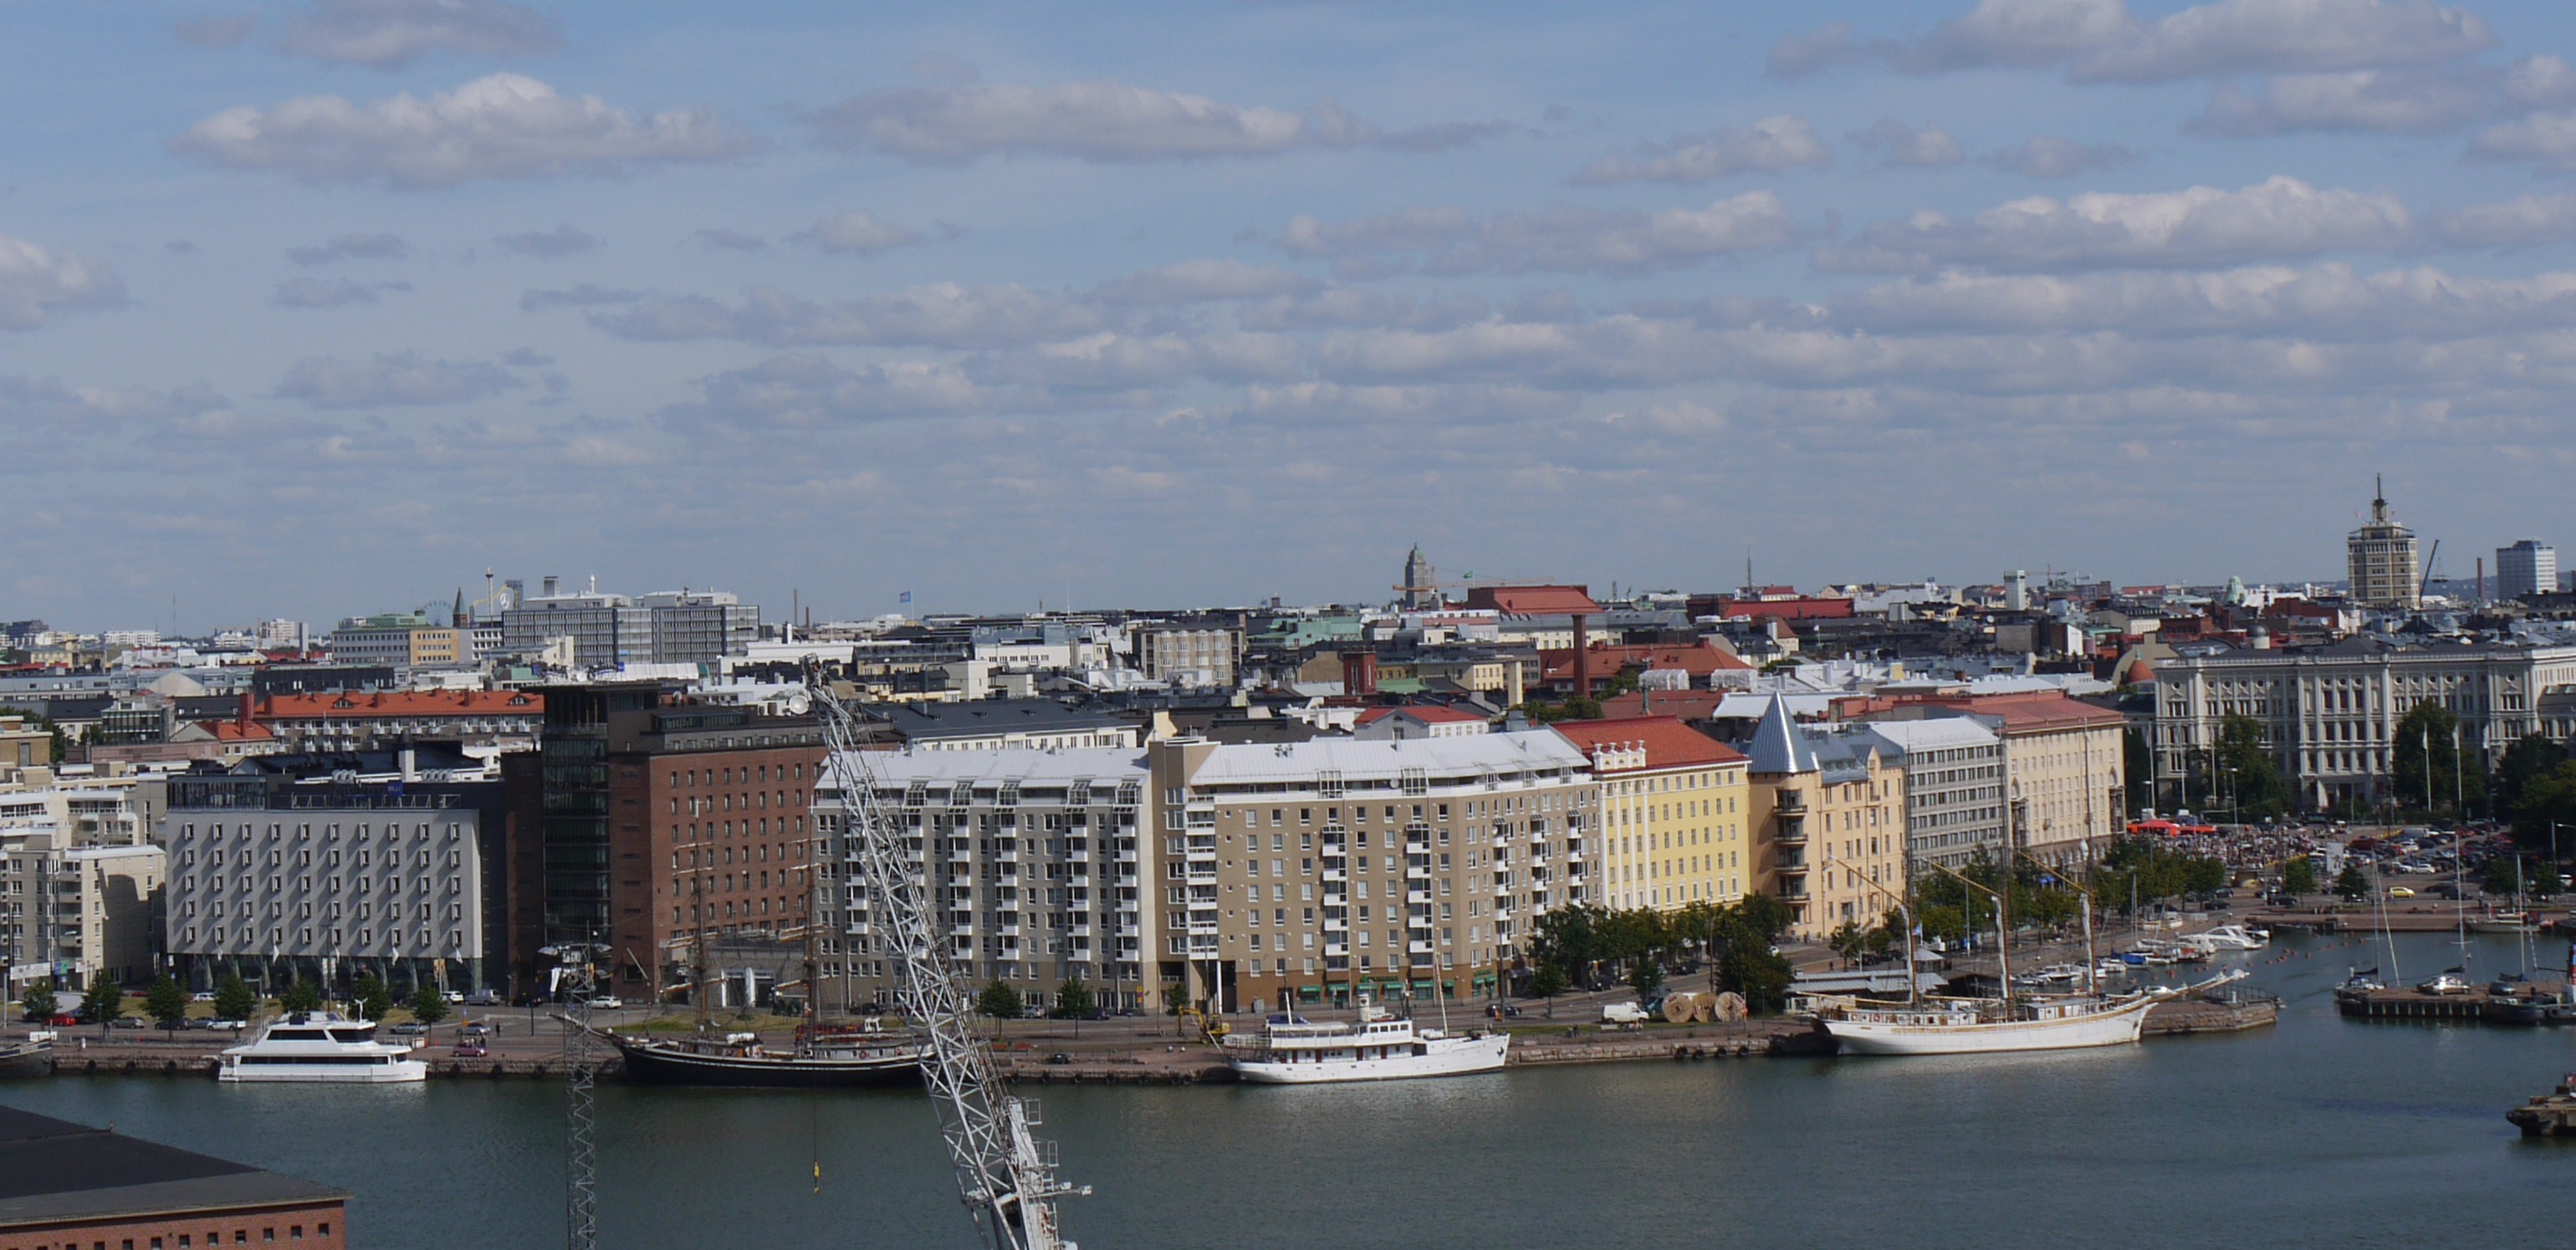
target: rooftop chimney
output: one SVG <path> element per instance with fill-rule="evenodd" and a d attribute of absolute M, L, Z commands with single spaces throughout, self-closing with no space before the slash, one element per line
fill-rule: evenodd
<path fill-rule="evenodd" d="M 542 580 L 542 594 L 546 597 L 554 597 L 558 594 L 559 580 L 558 575 L 547 575 Z"/>

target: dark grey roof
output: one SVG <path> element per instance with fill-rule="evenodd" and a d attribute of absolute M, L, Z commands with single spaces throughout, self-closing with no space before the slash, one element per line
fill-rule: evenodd
<path fill-rule="evenodd" d="M 346 1192 L 237 1163 L 17 1109 L 0 1107 L 0 1228 L 60 1220 L 116 1218 L 246 1207 L 346 1200 Z"/>
<path fill-rule="evenodd" d="M 1068 732 L 1119 727 L 1127 722 L 1106 711 L 1070 707 L 1050 699 L 990 699 L 959 702 L 880 704 L 866 710 L 883 720 L 904 740 L 915 741 L 984 736 L 1017 732 Z"/>

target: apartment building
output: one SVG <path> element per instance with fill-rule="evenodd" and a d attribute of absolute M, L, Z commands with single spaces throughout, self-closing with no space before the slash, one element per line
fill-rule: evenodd
<path fill-rule="evenodd" d="M 1545 730 L 1382 742 L 1328 737 L 1282 744 L 1225 744 L 1185 739 L 1150 745 L 1152 815 L 1148 861 L 1163 1004 L 1183 1000 L 1234 1009 L 1347 1000 L 1351 993 L 1422 999 L 1493 994 L 1521 968 L 1536 916 L 1553 907 L 1593 896 L 1600 795 L 1586 756 L 1562 736 Z"/>
<path fill-rule="evenodd" d="M 1233 687 L 1244 648 L 1244 630 L 1229 617 L 1225 622 L 1176 620 L 1143 622 L 1136 626 L 1134 637 L 1134 667 L 1146 678 L 1182 685 L 1223 689 Z"/>
<path fill-rule="evenodd" d="M 546 739 L 539 753 L 505 757 L 516 984 L 525 989 L 542 983 L 544 945 L 587 938 L 608 946 L 612 987 L 622 998 L 683 999 L 692 992 L 700 948 L 710 946 L 709 978 L 766 985 L 800 980 L 818 882 L 810 875 L 820 853 L 811 808 L 823 754 L 820 725 L 810 716 L 772 716 L 750 706 L 688 704 L 655 683 L 546 688 Z"/>
<path fill-rule="evenodd" d="M 426 614 L 412 611 L 343 619 L 326 639 L 325 646 L 337 662 L 380 665 L 401 669 L 470 664 L 474 658 L 465 631 L 433 622 Z"/>
<path fill-rule="evenodd" d="M 49 824 L 0 824 L 0 954 L 5 954 L 10 994 L 13 998 L 32 982 L 44 980 L 75 988 L 103 970 L 122 982 L 149 978 L 155 949 L 152 919 L 161 904 L 165 859 L 161 848 L 151 845 L 75 846 Z"/>
<path fill-rule="evenodd" d="M 1671 716 L 1560 722 L 1551 727 L 1589 758 L 1601 793 L 1596 897 L 1569 900 L 1619 908 L 1651 908 L 1672 911 L 1696 902 L 1728 904 L 1752 890 L 1756 863 L 1750 836 L 1752 817 L 1747 757 L 1701 734 Z"/>
<path fill-rule="evenodd" d="M 1980 855 L 1999 863 L 2010 857 L 2011 845 L 2004 742 L 1982 719 L 1970 716 L 1950 716 L 1919 720 L 1868 721 L 1864 731 L 1882 745 L 1884 755 L 1900 763 L 1905 775 L 1908 874 L 1927 872 L 1932 864 L 1958 869 Z"/>
<path fill-rule="evenodd" d="M 527 691 L 434 690 L 428 691 L 360 691 L 244 696 L 236 723 L 265 726 L 288 752 L 368 752 L 390 749 L 411 741 L 442 741 L 501 752 L 533 750 L 544 719 L 544 696 Z"/>
<path fill-rule="evenodd" d="M 2249 648 L 2194 650 L 2156 664 L 2154 755 L 2159 796 L 2197 807 L 2207 796 L 2181 795 L 2177 786 L 2192 761 L 2213 747 L 2227 715 L 2245 715 L 2264 726 L 2264 739 L 2306 806 L 2316 810 L 2363 807 L 2389 799 L 2396 726 L 2412 708 L 2429 701 L 2451 711 L 2462 723 L 2462 746 L 2491 763 L 2519 738 L 2548 729 L 2546 714 L 2576 690 L 2576 647 L 2454 642 L 2400 645 L 2366 635 L 2299 652 Z"/>
<path fill-rule="evenodd" d="M 504 894 L 501 787 L 485 765 L 447 747 L 348 755 L 284 755 L 250 758 L 229 766 L 203 763 L 172 779 L 158 837 L 169 853 L 162 937 L 176 973 L 197 988 L 209 988 L 229 972 L 272 990 L 299 976 L 319 985 L 344 986 L 364 971 L 404 984 L 442 984 L 457 991 L 498 986 L 508 947 L 499 904 Z"/>
<path fill-rule="evenodd" d="M 1746 747 L 1753 810 L 1759 819 L 1754 836 L 1758 888 L 1781 899 L 1793 912 L 1792 934 L 1803 940 L 1821 940 L 1846 921 L 1866 925 L 1903 893 L 1907 836 L 1902 766 L 1879 740 L 1859 732 L 1841 732 L 1795 723 L 1784 697 L 1773 697 Z"/>
<path fill-rule="evenodd" d="M 1134 747 L 1008 748 L 866 751 L 851 763 L 851 775 L 865 779 L 884 818 L 894 821 L 914 865 L 914 881 L 962 972 L 977 983 L 1000 981 L 1041 1002 L 1069 982 L 1083 982 L 1106 1009 L 1149 1008 L 1160 1002 L 1160 982 L 1149 977 L 1157 913 L 1146 904 L 1141 816 L 1149 774 L 1144 754 Z M 830 849 L 821 976 L 825 1003 L 891 1002 L 893 989 L 859 862 L 850 811 L 838 777 L 827 777 L 814 808 Z"/>

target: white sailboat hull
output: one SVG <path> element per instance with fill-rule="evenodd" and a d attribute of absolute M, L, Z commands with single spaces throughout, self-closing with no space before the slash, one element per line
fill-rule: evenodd
<path fill-rule="evenodd" d="M 1821 1026 L 1838 1040 L 1842 1052 L 1863 1055 L 1908 1055 L 1996 1053 L 2097 1047 L 2135 1043 L 2140 1039 L 2147 1012 L 2157 1000 L 2143 997 L 2105 1010 L 2046 1019 L 1981 1022 L 1902 1023 L 1868 1019 L 1822 1019 Z"/>
<path fill-rule="evenodd" d="M 1353 1082 L 1462 1075 L 1499 1070 L 1506 1065 L 1510 1036 L 1498 1033 L 1489 1036 L 1424 1039 L 1420 1052 L 1361 1058 L 1324 1058 L 1299 1061 L 1230 1056 L 1227 1061 L 1241 1080 L 1254 1083 L 1285 1084 Z"/>

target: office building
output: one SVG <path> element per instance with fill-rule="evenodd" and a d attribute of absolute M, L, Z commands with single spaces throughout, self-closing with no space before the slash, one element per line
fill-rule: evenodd
<path fill-rule="evenodd" d="M 581 670 L 613 669 L 626 664 L 717 664 L 724 656 L 745 654 L 759 635 L 759 610 L 728 593 L 692 591 L 664 592 L 635 598 L 589 590 L 563 593 L 552 576 L 544 581 L 544 594 L 518 600 L 501 613 L 501 649 L 509 653 L 535 655 L 557 638 L 570 638 L 573 662 Z"/>
<path fill-rule="evenodd" d="M 1936 864 L 1956 869 L 1981 856 L 2000 864 L 2010 856 L 2005 749 L 2002 739 L 1980 719 L 1972 716 L 1950 716 L 1919 720 L 1867 721 L 1864 731 L 1880 741 L 1905 770 L 1908 872 L 1916 875 Z"/>
<path fill-rule="evenodd" d="M 2523 539 L 2510 546 L 2498 549 L 2495 558 L 2496 575 L 2495 598 L 2502 600 L 2513 600 L 2535 595 L 2556 593 L 2559 587 L 2558 559 L 2555 549 L 2535 539 Z"/>
<path fill-rule="evenodd" d="M 2420 579 L 2415 535 L 2394 520 L 2382 488 L 2375 493 L 2370 521 L 2348 536 L 2348 562 L 2349 598 L 2364 607 L 2386 610 L 2414 610 L 2420 603 Z"/>

